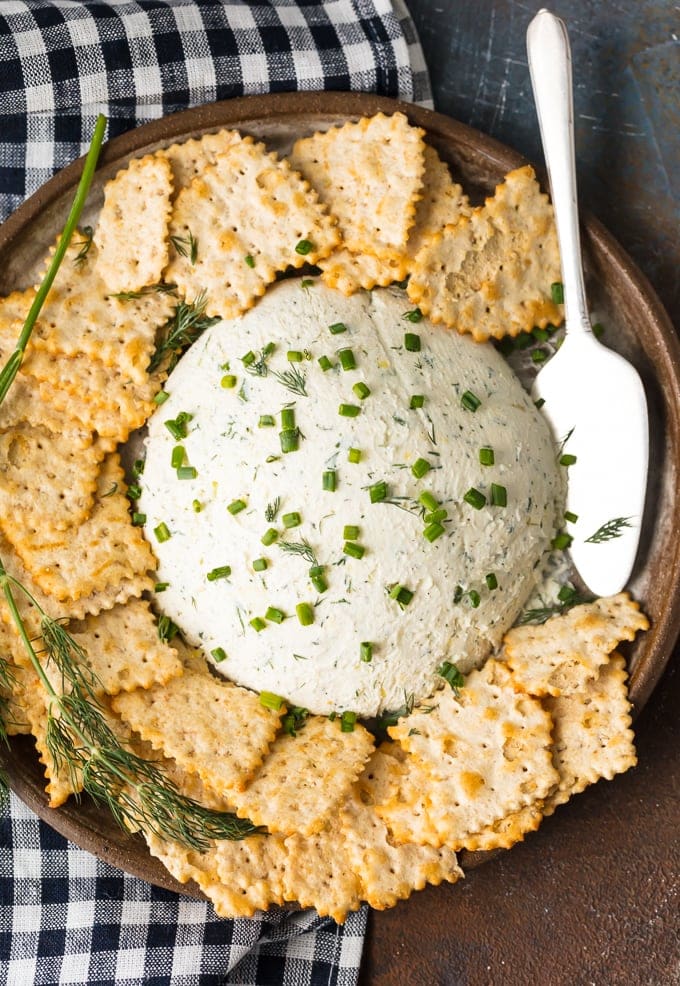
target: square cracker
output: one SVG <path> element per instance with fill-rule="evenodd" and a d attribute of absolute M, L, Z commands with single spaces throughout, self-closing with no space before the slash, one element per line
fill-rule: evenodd
<path fill-rule="evenodd" d="M 94 233 L 94 241 L 98 249 L 96 261 L 97 271 L 110 293 L 135 292 L 147 286 L 157 283 L 168 260 L 168 228 L 172 187 L 172 170 L 169 161 L 157 155 L 148 155 L 133 160 L 104 186 L 104 203 L 99 215 Z"/>
<path fill-rule="evenodd" d="M 284 841 L 287 853 L 283 878 L 285 900 L 298 902 L 301 907 L 314 907 L 320 916 L 329 916 L 342 925 L 350 911 L 356 911 L 360 906 L 360 882 L 349 857 L 342 827 L 338 818 L 333 816 L 319 832 L 306 837 L 300 834 L 291 835 Z"/>
<path fill-rule="evenodd" d="M 194 301 L 204 290 L 207 294 L 206 313 L 210 316 L 234 317 L 251 307 L 279 272 L 289 267 L 299 268 L 306 262 L 314 264 L 331 252 L 339 240 L 334 223 L 319 203 L 316 193 L 291 169 L 289 164 L 246 137 L 215 157 L 215 161 L 180 192 L 175 202 L 170 231 L 171 242 L 174 246 L 165 279 L 176 284 L 188 301 Z M 303 239 L 312 244 L 309 252 L 302 255 L 295 250 Z"/>
<path fill-rule="evenodd" d="M 567 612 L 553 617 L 540 625 L 529 624 L 513 628 L 505 635 L 504 644 L 507 662 L 519 687 L 535 696 L 569 694 L 582 690 L 586 683 L 596 678 L 599 668 L 606 663 L 608 656 L 621 641 L 634 639 L 635 632 L 648 629 L 649 622 L 637 603 L 625 592 L 615 596 L 597 599 L 593 602 L 573 607 Z"/>
<path fill-rule="evenodd" d="M 112 699 L 113 708 L 141 737 L 189 772 L 198 774 L 202 781 L 218 795 L 227 792 L 233 801 L 233 791 L 243 788 L 262 762 L 273 741 L 279 726 L 279 714 L 262 707 L 257 694 L 200 672 L 185 671 L 183 675 L 153 688 L 119 695 Z"/>
<path fill-rule="evenodd" d="M 320 830 L 331 813 L 346 796 L 374 747 L 371 734 L 358 723 L 353 732 L 342 732 L 338 720 L 332 721 L 324 716 L 311 716 L 295 736 L 283 734 L 278 737 L 261 765 L 245 788 L 231 794 L 238 816 L 248 818 L 256 825 L 264 825 L 272 832 L 308 835 Z"/>
<path fill-rule="evenodd" d="M 243 139 L 238 131 L 222 130 L 213 134 L 205 134 L 202 138 L 188 140 L 157 151 L 156 155 L 167 160 L 171 166 L 173 182 L 173 199 L 177 196 L 180 190 L 189 186 L 194 178 L 202 174 L 207 167 L 214 164 L 218 156 Z"/>
<path fill-rule="evenodd" d="M 551 754 L 552 719 L 537 700 L 517 692 L 508 668 L 494 660 L 489 660 L 483 668 L 468 675 L 458 694 L 448 686 L 435 695 L 436 706 L 429 714 L 416 710 L 387 731 L 419 762 L 430 777 L 428 788 L 428 813 L 442 843 L 453 849 L 467 847 L 468 837 L 509 814 L 547 795 L 558 781 Z"/>

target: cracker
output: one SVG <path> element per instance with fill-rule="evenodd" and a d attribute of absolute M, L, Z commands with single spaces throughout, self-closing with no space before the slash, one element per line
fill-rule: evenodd
<path fill-rule="evenodd" d="M 600 779 L 611 780 L 616 774 L 624 772 L 637 764 L 630 714 L 631 709 L 627 695 L 625 661 L 618 652 L 614 652 L 606 663 L 599 668 L 598 678 L 587 683 L 579 692 L 544 699 L 544 704 L 554 719 L 553 758 L 559 774 L 559 788 L 546 806 L 546 814 L 551 814 L 555 807 Z"/>
<path fill-rule="evenodd" d="M 30 693 L 26 708 L 39 759 L 43 765 L 46 779 L 46 792 L 49 797 L 49 807 L 54 808 L 61 807 L 71 795 L 79 795 L 83 789 L 82 771 L 77 765 L 70 766 L 64 761 L 54 761 L 47 740 L 47 724 L 50 708 L 56 716 L 57 710 L 50 700 L 43 686 L 36 677 Z"/>
<path fill-rule="evenodd" d="M 11 625 L 0 623 L 0 658 L 3 662 L 0 668 L 0 718 L 7 734 L 11 736 L 29 734 L 31 729 L 27 705 L 30 701 L 31 691 L 37 676 L 32 667 L 25 667 L 16 661 L 24 651 L 24 645 L 13 624 Z"/>
<path fill-rule="evenodd" d="M 200 673 L 185 672 L 181 677 L 172 679 L 164 685 L 120 695 L 112 699 L 113 707 L 141 737 L 189 772 L 198 774 L 202 781 L 217 793 L 233 792 L 246 784 L 266 755 L 275 737 L 279 724 L 279 715 L 262 707 L 256 694 L 225 681 Z"/>
<path fill-rule="evenodd" d="M 96 263 L 97 271 L 111 293 L 137 291 L 146 286 L 157 283 L 168 260 L 168 246 L 167 237 L 172 187 L 172 170 L 169 162 L 158 155 L 148 155 L 134 159 L 104 186 L 104 202 L 97 221 L 94 238 L 98 251 Z"/>
<path fill-rule="evenodd" d="M 177 196 L 171 223 L 171 259 L 165 274 L 166 281 L 175 283 L 188 301 L 194 301 L 202 291 L 207 292 L 206 314 L 233 318 L 249 308 L 279 272 L 289 267 L 299 268 L 306 262 L 314 264 L 330 253 L 339 240 L 333 222 L 319 203 L 315 192 L 287 164 L 248 137 L 215 157 L 215 161 Z M 312 246 L 304 255 L 295 250 L 303 240 Z"/>
<path fill-rule="evenodd" d="M 80 526 L 75 537 L 71 531 L 56 535 L 39 531 L 16 540 L 14 546 L 24 566 L 41 589 L 59 601 L 78 600 L 86 596 L 120 587 L 122 583 L 146 578 L 147 571 L 155 567 L 155 559 L 139 528 L 132 526 L 120 457 L 113 453 L 106 458 L 98 478 L 97 497 L 91 516 Z"/>
<path fill-rule="evenodd" d="M 405 277 L 408 270 L 406 258 L 395 255 L 391 258 L 383 259 L 368 253 L 356 254 L 342 247 L 324 260 L 320 261 L 318 266 L 322 269 L 322 279 L 329 288 L 335 289 L 348 296 L 361 289 L 369 290 L 377 286 L 386 286 Z"/>
<path fill-rule="evenodd" d="M 406 251 L 412 262 L 428 238 L 448 225 L 455 225 L 461 216 L 469 216 L 472 211 L 468 197 L 464 193 L 461 186 L 453 181 L 448 166 L 441 159 L 433 147 L 425 144 L 422 196 L 417 204 L 414 223 L 409 232 Z"/>
<path fill-rule="evenodd" d="M 240 143 L 242 138 L 238 131 L 222 130 L 214 134 L 206 134 L 198 139 L 191 139 L 160 150 L 156 152 L 157 157 L 166 159 L 171 166 L 173 182 L 173 198 L 177 195 L 182 188 L 188 187 L 194 178 L 201 175 L 207 167 L 214 164 L 218 156 L 226 151 L 234 144 Z"/>
<path fill-rule="evenodd" d="M 394 842 L 438 847 L 441 843 L 441 838 L 430 816 L 429 809 L 430 800 L 428 793 L 432 779 L 426 768 L 411 755 L 407 754 L 403 762 L 385 766 L 391 773 L 391 790 L 383 797 L 376 800 L 375 811 L 386 825 Z"/>
<path fill-rule="evenodd" d="M 552 208 L 536 182 L 533 170 L 527 166 L 510 173 L 484 206 L 458 218 L 457 222 L 426 238 L 414 262 L 407 290 L 410 298 L 431 320 L 470 334 L 478 341 L 512 335 L 562 320 L 562 310 L 551 300 L 551 283 L 562 280 Z"/>
<path fill-rule="evenodd" d="M 261 766 L 244 789 L 232 794 L 238 816 L 250 819 L 255 825 L 264 825 L 271 831 L 287 835 L 297 832 L 303 835 L 310 835 L 320 830 L 331 813 L 346 796 L 373 748 L 371 734 L 358 723 L 353 732 L 342 732 L 338 720 L 332 721 L 322 716 L 311 716 L 295 736 L 283 734 L 277 738 Z"/>
<path fill-rule="evenodd" d="M 541 625 L 527 625 L 513 628 L 505 635 L 504 644 L 508 663 L 519 686 L 530 694 L 538 696 L 568 694 L 578 691 L 597 676 L 599 668 L 607 662 L 607 657 L 621 641 L 634 639 L 635 632 L 648 629 L 649 621 L 626 592 L 615 596 L 598 599 L 593 602 L 573 607 L 567 612 L 553 617 Z"/>
<path fill-rule="evenodd" d="M 501 818 L 545 796 L 558 781 L 550 751 L 552 720 L 537 700 L 516 692 L 512 677 L 504 665 L 490 659 L 483 668 L 468 675 L 458 694 L 451 688 L 444 688 L 435 695 L 436 706 L 430 713 L 416 710 L 387 731 L 419 762 L 430 777 L 428 788 L 428 813 L 442 843 L 453 849 L 467 847 L 467 838 Z"/>
<path fill-rule="evenodd" d="M 347 850 L 344 835 L 339 819 L 335 817 L 328 822 L 322 830 L 308 837 L 297 834 L 289 836 L 285 841 L 287 853 L 284 875 L 284 900 L 297 901 L 301 907 L 314 907 L 321 917 L 330 916 L 338 923 L 342 924 L 350 911 L 356 911 L 360 906 L 360 881 L 352 866 Z"/>
<path fill-rule="evenodd" d="M 408 230 L 414 224 L 416 204 L 420 194 L 424 165 L 423 130 L 410 126 L 404 114 L 398 113 L 388 116 L 381 113 L 369 118 L 364 118 L 297 141 L 289 158 L 293 167 L 302 173 L 338 220 L 344 246 L 351 252 L 389 259 L 400 257 L 407 242 Z"/>
<path fill-rule="evenodd" d="M 479 832 L 466 837 L 466 849 L 473 851 L 489 851 L 500 848 L 508 849 L 518 842 L 523 840 L 525 835 L 538 829 L 544 816 L 545 802 L 541 799 L 498 820 Z"/>

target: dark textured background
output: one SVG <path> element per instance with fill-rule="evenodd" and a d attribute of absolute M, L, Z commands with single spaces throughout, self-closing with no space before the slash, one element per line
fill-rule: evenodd
<path fill-rule="evenodd" d="M 678 652 L 637 724 L 639 767 L 625 775 L 591 789 L 563 808 L 523 844 L 470 873 L 462 885 L 427 889 L 389 912 L 371 914 L 361 986 L 563 986 L 675 986 L 680 980 L 680 656 Z M 677 328 L 680 324 L 680 4 L 669 2 L 573 0 L 549 7 L 568 22 L 573 53 L 577 158 L 581 204 L 605 223 L 642 268 L 668 309 Z M 432 76 L 436 109 L 490 134 L 537 161 L 542 159 L 525 53 L 525 32 L 539 2 L 409 0 Z"/>

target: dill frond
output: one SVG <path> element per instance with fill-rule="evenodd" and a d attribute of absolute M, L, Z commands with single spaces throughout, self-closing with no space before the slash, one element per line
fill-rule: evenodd
<path fill-rule="evenodd" d="M 202 334 L 206 330 L 219 321 L 219 317 L 206 315 L 207 297 L 206 292 L 202 290 L 191 304 L 181 300 L 177 305 L 173 316 L 160 331 L 164 332 L 149 363 L 148 372 L 154 372 L 167 358 L 171 361 L 167 371 L 172 369 L 176 363 L 182 350 L 195 342 Z"/>
<path fill-rule="evenodd" d="M 303 539 L 299 542 L 289 542 L 284 540 L 278 541 L 278 547 L 287 554 L 296 555 L 301 557 L 311 565 L 314 566 L 318 565 L 317 557 L 313 549 L 306 539 Z"/>
<path fill-rule="evenodd" d="M 307 396 L 306 385 L 306 374 L 302 371 L 293 363 L 290 368 L 281 372 L 273 371 L 274 376 L 278 382 L 292 393 L 302 396 Z"/>
<path fill-rule="evenodd" d="M 605 523 L 593 534 L 589 537 L 585 539 L 586 543 L 602 543 L 622 536 L 624 528 L 630 528 L 632 525 L 628 522 L 633 518 L 629 517 L 620 517 L 609 520 Z"/>

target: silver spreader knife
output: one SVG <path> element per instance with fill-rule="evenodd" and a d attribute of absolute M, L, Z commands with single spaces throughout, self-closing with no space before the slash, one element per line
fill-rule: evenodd
<path fill-rule="evenodd" d="M 533 390 L 535 399 L 543 399 L 542 409 L 550 423 L 558 450 L 564 441 L 563 454 L 576 459 L 568 468 L 567 512 L 578 519 L 564 522 L 564 530 L 572 535 L 571 556 L 578 573 L 594 595 L 613 595 L 627 584 L 636 557 L 645 498 L 648 464 L 648 421 L 646 396 L 638 373 L 625 359 L 599 342 L 593 334 L 586 301 L 580 245 L 575 170 L 571 59 L 567 29 L 563 21 L 544 8 L 532 19 L 527 32 L 528 61 L 552 195 L 561 259 L 566 325 L 565 339 L 557 352 L 537 375 Z"/>

